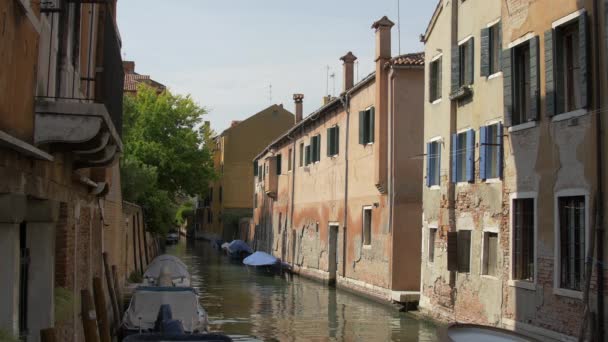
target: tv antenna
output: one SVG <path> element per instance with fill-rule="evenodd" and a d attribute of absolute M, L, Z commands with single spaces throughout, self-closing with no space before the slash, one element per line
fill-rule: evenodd
<path fill-rule="evenodd" d="M 397 0 L 397 14 L 398 22 L 397 20 L 398 38 L 398 50 L 400 56 L 401 54 L 401 38 L 400 19 L 400 0 Z"/>
<path fill-rule="evenodd" d="M 272 104 L 272 84 L 270 83 L 268 87 L 269 89 L 269 103 Z"/>
<path fill-rule="evenodd" d="M 335 73 L 332 72 L 329 76 L 332 80 L 332 94 L 330 95 L 335 96 Z"/>
<path fill-rule="evenodd" d="M 326 66 L 326 95 L 329 95 L 329 77 L 330 77 L 329 73 L 330 67 L 328 66 Z"/>

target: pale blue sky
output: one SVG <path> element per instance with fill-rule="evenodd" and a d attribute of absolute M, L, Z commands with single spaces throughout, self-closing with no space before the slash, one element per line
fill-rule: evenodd
<path fill-rule="evenodd" d="M 293 112 L 292 93 L 305 93 L 304 110 L 305 115 L 318 108 L 326 91 L 326 66 L 335 74 L 335 93 L 339 93 L 342 86 L 342 67 L 339 58 L 351 50 L 359 59 L 359 79 L 373 71 L 374 33 L 370 27 L 374 21 L 385 15 L 397 23 L 397 0 L 254 0 L 118 0 L 118 18 L 123 44 L 123 59 L 136 61 L 136 71 L 167 85 L 174 92 L 192 95 L 196 102 L 210 110 L 206 120 L 210 120 L 215 131 L 220 133 L 233 120 L 243 119 L 267 107 L 270 103 L 268 86 L 272 83 L 272 103 L 283 103 L 286 108 Z M 438 0 L 401 0 L 401 53 L 421 51 L 423 47 L 418 36 L 424 31 Z M 397 25 L 393 29 L 393 56 L 398 54 Z M 333 92 L 333 81 L 329 81 L 329 93 Z"/>

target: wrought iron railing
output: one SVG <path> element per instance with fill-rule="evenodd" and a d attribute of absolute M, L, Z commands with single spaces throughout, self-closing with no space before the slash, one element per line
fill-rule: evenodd
<path fill-rule="evenodd" d="M 103 57 L 103 72 L 101 76 L 101 81 L 103 84 L 101 87 L 103 93 L 101 100 L 105 104 L 111 118 L 119 135 L 122 136 L 123 95 L 124 83 L 124 73 L 121 54 L 121 42 L 111 13 L 106 13 L 105 18 L 104 46 Z"/>

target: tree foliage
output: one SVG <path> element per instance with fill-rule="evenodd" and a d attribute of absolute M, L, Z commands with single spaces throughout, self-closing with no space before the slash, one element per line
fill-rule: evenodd
<path fill-rule="evenodd" d="M 198 195 L 205 193 L 213 174 L 212 154 L 209 148 L 211 130 L 203 124 L 203 117 L 206 113 L 205 109 L 199 106 L 188 96 L 174 95 L 168 91 L 158 94 L 155 89 L 141 84 L 136 96 L 125 96 L 124 101 L 123 130 L 124 156 L 121 162 L 121 174 L 123 195 L 124 199 L 143 206 L 145 210 L 146 220 L 151 230 L 165 233 L 175 222 L 176 212 L 182 203 L 180 199 Z"/>

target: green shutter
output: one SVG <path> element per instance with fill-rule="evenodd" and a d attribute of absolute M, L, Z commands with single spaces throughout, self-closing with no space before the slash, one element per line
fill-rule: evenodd
<path fill-rule="evenodd" d="M 258 162 L 256 161 L 255 160 L 253 165 L 254 169 L 254 176 L 257 176 L 258 174 Z"/>
<path fill-rule="evenodd" d="M 502 57 L 503 83 L 504 117 L 504 121 L 506 126 L 508 127 L 512 126 L 513 95 L 512 90 L 513 90 L 512 59 L 512 49 L 503 50 Z"/>
<path fill-rule="evenodd" d="M 535 35 L 530 41 L 529 47 L 530 51 L 530 95 L 529 93 L 530 101 L 529 105 L 531 117 L 524 121 L 534 120 L 538 120 L 538 116 L 540 99 L 540 81 L 539 54 L 539 37 Z"/>
<path fill-rule="evenodd" d="M 311 160 L 311 150 L 310 145 L 307 145 L 305 148 L 305 165 L 309 165 Z"/>
<path fill-rule="evenodd" d="M 334 135 L 334 154 L 337 155 L 339 154 L 339 126 L 335 126 Z"/>
<path fill-rule="evenodd" d="M 459 53 L 460 53 L 458 44 L 451 49 L 452 56 L 451 57 L 451 90 L 453 94 L 458 91 L 460 87 L 460 64 L 459 60 L 460 58 Z"/>
<path fill-rule="evenodd" d="M 321 134 L 317 135 L 317 139 L 316 147 L 317 151 L 316 152 L 316 160 L 314 161 L 320 161 L 321 151 Z"/>
<path fill-rule="evenodd" d="M 369 128 L 368 139 L 368 143 L 371 143 L 375 141 L 375 107 L 372 107 L 369 111 Z"/>
<path fill-rule="evenodd" d="M 475 69 L 474 65 L 475 55 L 474 50 L 475 52 L 474 45 L 475 47 L 474 41 L 474 37 L 473 37 L 467 42 L 466 46 L 468 58 L 467 62 L 468 64 L 468 73 L 467 77 L 468 81 L 467 84 L 470 85 L 474 84 L 474 73 Z"/>
<path fill-rule="evenodd" d="M 280 154 L 279 153 L 276 157 L 276 174 L 279 175 L 282 173 L 282 155 Z"/>
<path fill-rule="evenodd" d="M 545 66 L 545 82 L 546 92 L 545 103 L 546 115 L 550 117 L 555 115 L 555 106 L 556 86 L 555 82 L 554 53 L 554 30 L 550 29 L 544 33 Z"/>
<path fill-rule="evenodd" d="M 588 44 L 589 40 L 588 27 L 588 19 L 586 13 L 582 13 L 578 20 L 579 38 L 579 56 L 580 78 L 580 86 L 581 104 L 582 108 L 587 108 L 589 105 L 589 88 L 591 84 L 589 74 L 589 61 Z"/>
<path fill-rule="evenodd" d="M 365 144 L 365 137 L 366 115 L 366 111 L 360 111 L 359 114 L 359 143 L 361 144 Z"/>
<path fill-rule="evenodd" d="M 329 158 L 330 157 L 333 155 L 333 148 L 332 143 L 333 145 L 332 134 L 333 128 L 328 128 L 327 131 L 327 137 L 326 150 L 326 154 Z"/>
<path fill-rule="evenodd" d="M 502 59 L 502 22 L 498 22 L 500 23 L 497 23 L 496 36 L 497 41 L 498 39 L 498 52 L 497 50 L 498 58 L 498 63 L 501 64 Z M 499 65 L 494 68 L 498 71 L 502 69 L 501 65 Z"/>
<path fill-rule="evenodd" d="M 483 28 L 481 31 L 480 54 L 480 75 L 483 77 L 488 77 L 490 74 L 490 28 Z"/>

